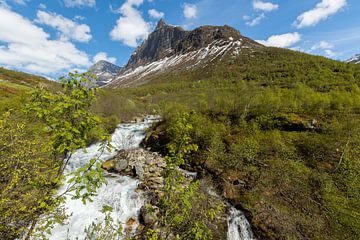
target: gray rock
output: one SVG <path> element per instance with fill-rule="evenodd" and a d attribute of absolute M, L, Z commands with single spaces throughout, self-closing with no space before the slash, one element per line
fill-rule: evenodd
<path fill-rule="evenodd" d="M 151 206 L 147 205 L 149 206 L 143 206 L 140 210 L 140 212 L 142 219 L 146 226 L 147 225 L 152 225 L 156 223 L 158 219 L 157 214 L 159 211 L 159 209 L 155 206 Z"/>
<path fill-rule="evenodd" d="M 128 160 L 126 159 L 117 159 L 119 160 L 115 161 L 115 163 L 114 167 L 115 171 L 120 172 L 121 172 L 127 169 L 128 165 Z"/>

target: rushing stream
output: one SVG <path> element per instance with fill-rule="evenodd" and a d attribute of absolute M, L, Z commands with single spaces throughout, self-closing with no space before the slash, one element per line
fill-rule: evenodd
<path fill-rule="evenodd" d="M 97 192 L 99 194 L 93 198 L 93 202 L 88 202 L 85 206 L 81 200 L 73 200 L 68 196 L 65 205 L 67 214 L 71 214 L 65 225 L 56 225 L 52 232 L 52 236 L 48 237 L 52 240 L 66 239 L 68 235 L 72 239 L 84 239 L 85 235 L 84 228 L 89 226 L 94 221 L 102 220 L 103 216 L 101 212 L 103 205 L 108 205 L 113 207 L 113 212 L 112 217 L 120 221 L 125 229 L 129 220 L 132 222 L 131 227 L 135 230 L 138 224 L 138 218 L 140 210 L 144 203 L 144 199 L 141 192 L 137 190 L 138 180 L 125 176 L 109 174 L 106 177 L 108 184 L 100 187 Z M 142 123 L 120 124 L 112 135 L 111 144 L 113 148 L 111 152 L 106 151 L 101 154 L 100 159 L 105 160 L 113 158 L 119 150 L 138 148 L 145 135 L 146 130 L 153 122 L 158 120 L 158 118 L 149 116 Z M 250 226 L 242 212 L 230 206 L 230 214 L 228 218 L 228 231 L 227 236 L 228 240 L 249 240 L 253 238 Z M 87 148 L 85 152 L 83 150 L 79 150 L 73 154 L 66 169 L 67 174 L 82 166 L 100 154 L 98 151 L 100 144 L 94 144 Z M 64 191 L 66 187 L 59 189 L 60 193 Z"/>

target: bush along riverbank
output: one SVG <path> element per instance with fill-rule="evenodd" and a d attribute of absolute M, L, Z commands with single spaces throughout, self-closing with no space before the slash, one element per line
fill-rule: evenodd
<path fill-rule="evenodd" d="M 244 115 L 207 114 L 184 110 L 188 113 L 188 120 L 192 127 L 188 132 L 192 142 L 198 146 L 198 151 L 189 154 L 187 161 L 182 163 L 182 167 L 192 171 L 200 172 L 200 176 L 211 176 L 222 196 L 244 211 L 252 226 L 255 236 L 260 239 L 306 238 L 315 239 L 338 239 L 346 236 L 350 239 L 355 239 L 360 233 L 358 213 L 359 193 L 358 189 L 359 181 L 359 119 L 343 115 L 330 119 L 319 118 L 314 119 L 291 114 L 282 115 L 264 114 L 257 112 L 249 112 Z M 165 155 L 169 152 L 167 146 L 175 141 L 183 132 L 177 128 L 177 120 L 182 113 L 170 111 L 161 122 L 155 125 L 146 138 L 144 145 Z"/>

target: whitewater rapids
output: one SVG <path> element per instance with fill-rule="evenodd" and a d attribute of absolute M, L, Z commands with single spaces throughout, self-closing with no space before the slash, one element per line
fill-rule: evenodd
<path fill-rule="evenodd" d="M 113 209 L 112 218 L 121 222 L 123 229 L 127 229 L 133 233 L 136 229 L 139 223 L 139 218 L 140 209 L 143 205 L 145 201 L 142 192 L 137 190 L 139 180 L 130 177 L 111 174 L 107 174 L 106 177 L 108 184 L 100 187 L 97 192 L 97 196 L 93 197 L 93 202 L 88 202 L 85 206 L 81 200 L 73 200 L 68 196 L 65 203 L 66 213 L 71 215 L 67 220 L 64 225 L 56 225 L 52 231 L 52 233 L 49 237 L 50 240 L 68 239 L 85 239 L 85 234 L 84 229 L 94 222 L 102 221 L 104 216 L 101 211 L 104 205 L 110 205 Z M 154 116 L 148 116 L 142 123 L 120 124 L 112 135 L 111 142 L 113 149 L 110 151 L 99 152 L 100 144 L 95 144 L 90 146 L 85 150 L 78 150 L 72 155 L 64 174 L 70 173 L 97 157 L 104 161 L 108 160 L 116 156 L 119 151 L 123 149 L 125 150 L 139 148 L 141 141 L 145 138 L 146 131 L 152 123 L 160 119 Z M 250 240 L 254 238 L 250 226 L 243 213 L 233 207 L 230 207 L 230 213 L 228 217 L 228 227 L 227 240 Z M 59 193 L 63 192 L 67 186 L 66 185 L 59 189 Z M 129 230 L 127 222 L 132 222 Z"/>

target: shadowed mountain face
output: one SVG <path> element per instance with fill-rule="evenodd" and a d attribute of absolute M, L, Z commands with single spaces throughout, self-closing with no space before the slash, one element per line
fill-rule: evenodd
<path fill-rule="evenodd" d="M 163 20 L 160 20 L 154 32 L 150 34 L 147 40 L 135 50 L 127 64 L 116 78 L 109 83 L 109 87 L 118 87 L 139 84 L 149 81 L 150 76 L 153 76 L 161 72 L 175 70 L 187 70 L 199 67 L 203 67 L 210 64 L 223 59 L 226 57 L 239 55 L 242 48 L 252 48 L 261 47 L 263 46 L 248 38 L 241 35 L 239 31 L 229 26 L 202 26 L 191 31 L 187 31 L 180 27 L 167 25 Z"/>
<path fill-rule="evenodd" d="M 174 55 L 187 53 L 188 52 L 197 50 L 205 47 L 217 40 L 240 40 L 242 39 L 255 44 L 255 42 L 242 36 L 237 30 L 228 26 L 203 26 L 191 31 L 187 31 L 180 27 L 167 25 L 163 20 L 160 20 L 155 30 L 142 45 L 138 47 L 131 57 L 125 68 L 128 69 L 132 68 L 133 69 L 139 66 L 162 59 L 166 57 L 170 57 Z"/>
<path fill-rule="evenodd" d="M 97 82 L 98 85 L 100 86 L 104 85 L 110 81 L 114 79 L 114 77 L 118 75 L 122 68 L 116 65 L 106 61 L 102 60 L 101 60 L 90 67 L 89 70 L 90 71 L 95 75 L 98 77 Z"/>

